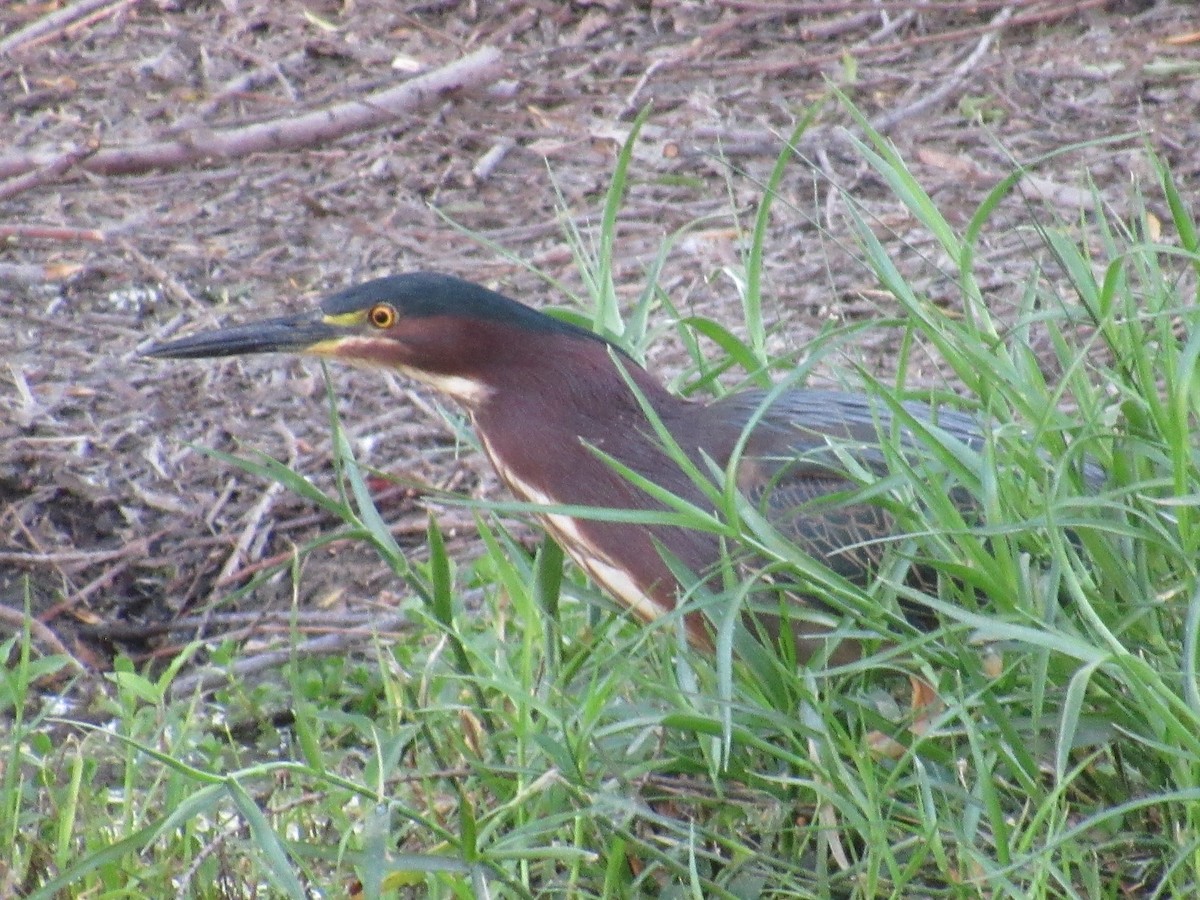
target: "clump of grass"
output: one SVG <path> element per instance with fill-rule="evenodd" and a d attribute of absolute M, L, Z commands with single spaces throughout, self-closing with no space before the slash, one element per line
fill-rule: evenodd
<path fill-rule="evenodd" d="M 846 584 L 801 556 L 719 479 L 703 524 L 752 549 L 772 568 L 822 586 L 844 629 L 868 636 L 869 657 L 851 666 L 802 668 L 727 633 L 714 660 L 689 651 L 676 618 L 637 628 L 572 570 L 549 541 L 529 555 L 504 527 L 519 504 L 479 505 L 484 554 L 470 565 L 449 559 L 435 521 L 430 521 L 427 562 L 410 563 L 388 535 L 337 421 L 330 426 L 342 480 L 332 497 L 272 460 L 221 458 L 338 514 L 348 535 L 368 541 L 413 591 L 423 639 L 375 643 L 354 659 L 293 659 L 275 679 L 176 698 L 170 687 L 185 659 L 157 674 L 119 665 L 97 729 L 23 716 L 36 668 L 27 639 L 8 642 L 5 706 L 17 712 L 3 744 L 0 808 L 14 854 L 7 877 L 29 896 L 122 890 L 212 896 L 333 892 L 356 884 L 368 898 L 419 885 L 428 896 L 1017 896 L 1194 895 L 1200 881 L 1200 709 L 1195 650 L 1200 617 L 1197 448 L 1200 240 L 1167 170 L 1160 167 L 1154 193 L 1170 211 L 1169 237 L 1153 236 L 1145 210 L 1126 223 L 1099 214 L 1074 225 L 1033 224 L 1050 264 L 1028 283 L 1016 318 L 997 318 L 975 276 L 974 257 L 996 207 L 1018 187 L 1021 171 L 994 188 L 961 234 L 950 226 L 891 145 L 858 119 L 861 155 L 930 234 L 952 266 L 962 315 L 948 315 L 910 287 L 876 237 L 866 214 L 846 198 L 865 264 L 901 310 L 890 322 L 898 352 L 895 383 L 849 374 L 903 420 L 905 399 L 948 401 L 947 391 L 911 391 L 906 370 L 920 347 L 934 353 L 962 390 L 955 400 L 991 427 L 983 448 L 965 448 L 911 422 L 926 462 L 916 468 L 901 445 L 884 442 L 895 474 L 861 488 L 889 503 L 904 533 L 880 575 L 867 589 Z M 784 150 L 745 244 L 742 327 L 679 315 L 676 325 L 695 362 L 694 391 L 719 390 L 716 374 L 740 370 L 756 382 L 796 378 L 794 362 L 769 356 L 759 275 L 773 190 L 795 158 Z M 638 354 L 652 335 L 659 256 L 633 313 L 616 309 L 610 266 L 636 129 L 615 171 L 596 248 L 575 235 L 592 307 L 579 312 Z M 901 672 L 936 684 L 942 705 L 924 710 L 916 726 L 891 692 Z M 930 560 L 946 575 L 937 593 L 919 592 L 903 579 L 909 554 Z M 900 601 L 936 611 L 942 625 L 926 634 L 905 625 Z M 857 328 L 826 332 L 800 374 L 855 335 Z M 968 516 L 947 495 L 948 482 L 975 498 Z M 482 595 L 481 610 L 463 605 L 468 591 Z M 1035 331 L 1053 358 L 1031 350 Z M 745 588 L 731 576 L 728 601 Z"/>

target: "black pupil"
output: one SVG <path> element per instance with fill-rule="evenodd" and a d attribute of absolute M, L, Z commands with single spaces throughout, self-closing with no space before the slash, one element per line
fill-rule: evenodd
<path fill-rule="evenodd" d="M 384 308 L 377 308 L 374 312 L 374 321 L 376 325 L 383 326 L 388 324 L 390 320 L 390 316 L 388 310 Z"/>

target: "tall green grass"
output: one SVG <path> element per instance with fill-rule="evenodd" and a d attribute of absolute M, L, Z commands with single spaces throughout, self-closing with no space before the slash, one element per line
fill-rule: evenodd
<path fill-rule="evenodd" d="M 28 637 L 7 642 L 3 701 L 11 722 L 1 742 L 0 818 L 14 853 L 2 877 L 22 895 L 283 896 L 329 895 L 467 897 L 1184 897 L 1200 892 L 1200 696 L 1195 669 L 1200 610 L 1197 552 L 1200 243 L 1193 218 L 1163 166 L 1127 222 L 1099 213 L 1061 223 L 1043 209 L 1027 224 L 1047 262 L 1025 285 L 1016 315 L 999 318 L 977 278 L 976 257 L 996 211 L 1020 189 L 1020 170 L 988 194 L 965 229 L 953 228 L 892 147 L 849 108 L 862 137 L 857 150 L 948 258 L 959 299 L 956 315 L 930 303 L 902 277 L 865 210 L 846 197 L 862 261 L 898 306 L 878 327 L 894 332 L 897 375 L 886 383 L 865 372 L 842 372 L 903 419 L 902 400 L 953 401 L 992 426 L 985 447 L 967 449 L 912 421 L 925 463 L 885 440 L 894 473 L 880 481 L 864 471 L 861 492 L 890 505 L 902 533 L 873 585 L 851 586 L 801 555 L 711 470 L 694 473 L 710 484 L 712 509 L 674 508 L 670 515 L 722 533 L 774 570 L 818 585 L 840 631 L 864 637 L 869 657 L 848 667 L 800 667 L 740 636 L 724 609 L 746 593 L 732 565 L 724 597 L 697 590 L 687 602 L 710 609 L 721 639 L 712 659 L 687 648 L 677 616 L 639 628 L 589 585 L 549 541 L 529 555 L 505 525 L 521 504 L 477 504 L 484 553 L 475 561 L 449 559 L 434 518 L 423 562 L 406 559 L 377 512 L 335 415 L 330 426 L 341 491 L 330 497 L 272 459 L 218 457 L 339 515 L 345 536 L 368 541 L 414 595 L 409 610 L 423 625 L 410 641 L 375 641 L 345 659 L 294 658 L 276 677 L 176 697 L 170 687 L 193 655 L 218 664 L 240 649 L 197 645 L 166 671 L 137 671 L 122 661 L 89 718 L 105 728 L 49 718 L 31 685 L 56 663 L 33 658 Z M 653 284 L 668 241 L 633 312 L 617 310 L 611 272 L 622 199 L 631 186 L 633 133 L 617 165 L 596 245 L 577 232 L 571 237 L 589 294 L 576 313 L 640 356 L 661 321 L 672 321 L 691 356 L 690 389 L 703 395 L 739 369 L 748 382 L 799 380 L 859 334 L 861 326 L 826 331 L 801 368 L 766 351 L 770 304 L 759 275 L 775 188 L 796 159 L 785 147 L 745 243 L 743 321 L 737 327 L 678 314 Z M 916 354 L 933 353 L 959 394 L 907 387 Z M 909 554 L 930 560 L 947 576 L 934 596 L 917 591 L 903 579 Z M 906 674 L 936 684 L 941 704 L 913 712 L 906 705 Z M 905 624 L 900 601 L 937 611 L 942 626 L 928 634 Z M 947 478 L 975 497 L 975 514 L 964 515 L 946 494 Z M 1102 485 L 1086 484 L 1090 464 L 1106 472 Z"/>

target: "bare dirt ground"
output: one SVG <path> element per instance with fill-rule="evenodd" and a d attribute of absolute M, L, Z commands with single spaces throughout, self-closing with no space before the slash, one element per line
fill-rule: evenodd
<path fill-rule="evenodd" d="M 0 629 L 20 621 L 28 589 L 48 648 L 57 640 L 85 664 L 103 668 L 114 645 L 134 654 L 169 653 L 187 635 L 158 628 L 204 607 L 336 523 L 302 501 L 188 447 L 265 451 L 330 488 L 332 475 L 323 380 L 316 365 L 273 357 L 210 363 L 159 363 L 136 358 L 138 346 L 180 332 L 294 309 L 358 279 L 412 269 L 440 270 L 484 282 L 535 305 L 567 302 L 523 267 L 450 224 L 451 220 L 579 291 L 583 287 L 563 234 L 567 221 L 594 235 L 618 149 L 639 109 L 654 104 L 634 165 L 617 247 L 619 292 L 636 297 L 664 238 L 687 225 L 659 280 L 681 310 L 736 322 L 738 293 L 724 269 L 739 257 L 734 211 L 748 228 L 766 177 L 797 119 L 836 82 L 893 138 L 937 203 L 960 225 L 1003 174 L 1070 144 L 1087 144 L 1040 162 L 1020 199 L 1005 203 L 980 249 L 979 268 L 997 304 L 1014 304 L 1043 255 L 1029 222 L 1088 215 L 1095 194 L 1110 213 L 1131 215 L 1130 181 L 1151 179 L 1147 145 L 1170 165 L 1194 209 L 1200 172 L 1200 19 L 1192 2 L 742 2 L 378 2 L 285 4 L 256 0 L 58 3 L 29 0 L 0 7 L 0 102 L 5 128 L 0 173 Z M 885 318 L 896 311 L 853 259 L 840 185 L 861 202 L 907 275 L 939 302 L 955 303 L 953 281 L 939 272 L 932 242 L 866 168 L 841 130 L 848 117 L 830 103 L 800 146 L 808 161 L 789 167 L 767 245 L 767 315 L 781 345 L 798 349 L 827 321 Z M 499 495 L 484 461 L 460 450 L 423 390 L 375 374 L 334 372 L 347 428 L 362 461 L 408 480 L 481 496 Z M 358 100 L 485 50 L 495 48 L 495 62 L 375 125 L 307 146 L 219 156 L 202 148 L 231 130 Z M 326 610 L 387 607 L 402 589 L 364 549 L 340 544 L 306 560 L 302 603 Z M 419 555 L 426 518 L 419 490 L 389 490 L 379 500 L 402 542 Z M 124 173 L 109 160 L 159 143 L 193 157 Z M 471 516 L 451 510 L 441 517 L 456 557 L 473 555 Z M 291 580 L 283 575 L 239 605 L 252 612 L 290 601 Z M 889 335 L 883 331 L 848 362 L 887 372 Z M 666 342 L 650 363 L 669 374 L 678 367 L 679 349 Z"/>

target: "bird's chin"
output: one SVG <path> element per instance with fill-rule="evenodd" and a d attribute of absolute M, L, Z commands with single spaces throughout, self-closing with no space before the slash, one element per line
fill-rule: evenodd
<path fill-rule="evenodd" d="M 476 409 L 485 403 L 492 393 L 492 389 L 482 382 L 466 376 L 434 373 L 400 367 L 400 373 L 415 380 L 428 385 L 457 401 L 468 409 Z"/>

